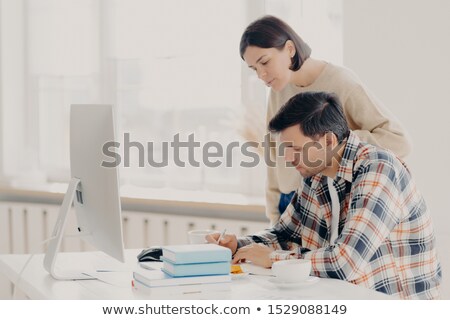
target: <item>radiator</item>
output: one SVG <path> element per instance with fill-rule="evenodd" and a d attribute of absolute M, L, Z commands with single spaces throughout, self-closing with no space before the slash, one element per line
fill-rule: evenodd
<path fill-rule="evenodd" d="M 155 245 L 184 244 L 188 242 L 187 231 L 195 229 L 209 229 L 221 231 L 226 228 L 228 233 L 233 233 L 239 236 L 263 230 L 269 224 L 262 222 L 229 220 L 225 219 L 197 217 L 162 213 L 153 213 L 122 211 L 124 244 L 125 248 L 143 248 Z M 8 254 L 41 253 L 45 252 L 45 248 L 41 243 L 51 236 L 59 211 L 59 206 L 41 204 L 6 202 L 0 202 L 0 254 Z M 79 238 L 69 237 L 62 240 L 61 251 L 79 251 L 96 250 Z M 0 274 L 0 299 L 9 299 L 11 295 L 11 284 Z M 77 229 L 75 212 L 71 212 L 65 231 L 66 235 L 77 234 Z"/>

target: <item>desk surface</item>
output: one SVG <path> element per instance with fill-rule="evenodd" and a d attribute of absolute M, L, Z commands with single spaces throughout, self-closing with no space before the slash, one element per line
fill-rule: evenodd
<path fill-rule="evenodd" d="M 201 289 L 186 294 L 178 287 L 167 287 L 148 290 L 133 289 L 131 285 L 132 272 L 141 268 L 137 263 L 136 256 L 140 250 L 126 250 L 126 262 L 122 264 L 100 252 L 59 253 L 58 265 L 84 270 L 108 270 L 109 272 L 97 272 L 98 280 L 62 281 L 54 280 L 43 268 L 43 254 L 35 255 L 31 260 L 23 274 L 18 286 L 30 299 L 164 299 L 241 299 L 262 299 L 266 300 L 281 299 L 390 299 L 387 295 L 339 280 L 333 279 L 320 279 L 317 283 L 287 288 L 279 288 L 269 281 L 270 270 L 246 264 L 245 268 L 250 272 L 264 275 L 249 275 L 233 279 L 231 284 L 222 291 L 210 291 Z M 10 281 L 15 281 L 20 271 L 30 256 L 26 255 L 0 255 L 0 270 Z"/>

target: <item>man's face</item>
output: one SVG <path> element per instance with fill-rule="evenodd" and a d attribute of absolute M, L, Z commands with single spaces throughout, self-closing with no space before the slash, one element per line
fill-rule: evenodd
<path fill-rule="evenodd" d="M 331 160 L 329 156 L 329 152 L 326 152 L 327 146 L 326 135 L 323 136 L 315 140 L 305 136 L 300 129 L 299 125 L 295 125 L 283 130 L 280 135 L 281 142 L 284 146 L 284 156 L 286 161 L 292 164 L 301 175 L 304 178 L 308 178 L 321 172 L 331 164 Z"/>

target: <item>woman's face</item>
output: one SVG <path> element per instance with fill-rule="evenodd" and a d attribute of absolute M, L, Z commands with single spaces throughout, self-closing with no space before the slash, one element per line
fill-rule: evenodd
<path fill-rule="evenodd" d="M 254 46 L 248 46 L 243 55 L 245 61 L 251 69 L 255 70 L 258 76 L 264 83 L 275 91 L 281 91 L 290 82 L 293 71 L 288 68 L 291 66 L 291 57 L 293 57 L 295 53 L 295 49 L 292 43 L 289 40 L 284 47 L 280 50 L 276 48 L 262 48 Z"/>

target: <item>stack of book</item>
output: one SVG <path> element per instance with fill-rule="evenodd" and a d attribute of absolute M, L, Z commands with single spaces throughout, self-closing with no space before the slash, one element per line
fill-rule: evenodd
<path fill-rule="evenodd" d="M 197 244 L 195 245 L 181 245 L 167 246 L 163 247 L 161 259 L 163 262 L 161 270 L 150 270 L 142 269 L 133 273 L 134 281 L 149 287 L 156 287 L 205 284 L 224 283 L 229 283 L 231 280 L 230 269 L 231 271 L 231 251 L 228 249 L 215 244 Z"/>
<path fill-rule="evenodd" d="M 194 245 L 187 245 L 169 246 L 163 247 L 163 254 L 161 258 L 163 262 L 163 266 L 162 270 L 172 277 L 203 276 L 212 275 L 225 275 L 230 274 L 231 266 L 231 251 L 228 249 L 215 244 L 198 244 Z"/>

